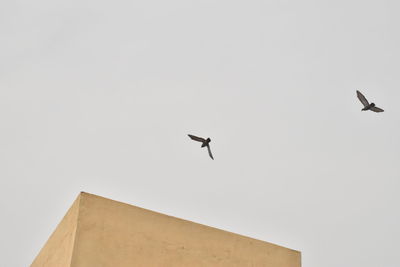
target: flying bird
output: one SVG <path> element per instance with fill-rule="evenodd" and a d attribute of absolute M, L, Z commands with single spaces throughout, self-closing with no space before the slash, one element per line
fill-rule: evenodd
<path fill-rule="evenodd" d="M 384 110 L 380 108 L 376 107 L 375 103 L 369 103 L 368 101 L 362 93 L 357 90 L 357 96 L 358 98 L 364 106 L 365 107 L 361 110 L 363 111 L 372 110 L 370 111 L 379 112 L 383 112 Z"/>
<path fill-rule="evenodd" d="M 188 135 L 191 139 L 202 143 L 201 147 L 207 147 L 209 156 L 214 160 L 213 155 L 212 155 L 209 143 L 211 142 L 211 139 L 209 138 L 206 139 L 192 135 L 188 134 Z"/>

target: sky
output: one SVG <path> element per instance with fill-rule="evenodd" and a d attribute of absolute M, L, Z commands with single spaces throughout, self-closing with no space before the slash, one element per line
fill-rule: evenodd
<path fill-rule="evenodd" d="M 400 214 L 400 151 L 399 64 L 400 60 L 399 1 L 378 0 L 288 0 L 274 1 L 246 0 L 161 1 L 47 0 L 5 0 L 0 3 L 0 204 L 1 211 L 0 246 L 3 267 L 29 266 L 81 190 L 177 217 L 285 246 L 302 252 L 302 266 L 311 267 L 400 267 L 398 249 Z M 356 97 L 356 90 L 363 92 L 368 99 L 384 109 L 385 113 L 361 112 L 362 105 Z M 187 133 L 210 138 L 215 161 L 208 157 L 207 150 L 188 138 Z"/>

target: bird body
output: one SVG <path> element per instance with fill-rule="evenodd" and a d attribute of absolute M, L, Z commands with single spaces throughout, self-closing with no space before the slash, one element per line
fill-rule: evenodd
<path fill-rule="evenodd" d="M 209 143 L 211 142 L 211 139 L 209 138 L 205 139 L 201 137 L 199 137 L 192 135 L 188 134 L 188 135 L 191 139 L 202 143 L 201 147 L 207 147 L 210 158 L 214 160 L 213 155 L 212 155 Z"/>
<path fill-rule="evenodd" d="M 375 104 L 374 103 L 370 103 L 370 104 L 366 106 L 361 110 L 364 111 L 371 110 L 371 108 L 375 107 Z"/>
<path fill-rule="evenodd" d="M 210 140 L 212 139 L 208 138 L 203 142 L 202 143 L 201 147 L 209 146 L 209 143 L 212 141 Z"/>
<path fill-rule="evenodd" d="M 362 108 L 362 111 L 365 111 L 370 110 L 376 112 L 383 112 L 384 110 L 378 107 L 376 107 L 375 103 L 369 103 L 367 99 L 365 97 L 361 92 L 357 90 L 357 96 L 360 101 L 364 106 L 364 108 Z"/>

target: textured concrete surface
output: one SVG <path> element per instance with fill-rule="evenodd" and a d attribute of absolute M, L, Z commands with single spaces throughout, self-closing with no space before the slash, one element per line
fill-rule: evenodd
<path fill-rule="evenodd" d="M 165 215 L 82 192 L 31 266 L 36 267 L 42 266 L 101 267 L 164 266 L 255 266 L 278 267 L 301 267 L 301 257 L 300 252 L 265 242 L 188 221 Z"/>

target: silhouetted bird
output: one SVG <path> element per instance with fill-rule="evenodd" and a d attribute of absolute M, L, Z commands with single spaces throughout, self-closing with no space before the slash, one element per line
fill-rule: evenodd
<path fill-rule="evenodd" d="M 202 143 L 201 147 L 205 147 L 206 146 L 208 150 L 209 155 L 214 161 L 213 155 L 212 155 L 209 143 L 211 142 L 211 139 L 209 138 L 206 139 L 192 135 L 188 134 L 188 135 L 191 139 Z"/>
<path fill-rule="evenodd" d="M 384 110 L 380 108 L 376 107 L 374 103 L 369 103 L 368 101 L 362 93 L 357 90 L 357 96 L 358 98 L 364 106 L 365 107 L 361 110 L 363 111 L 370 110 L 376 112 L 383 112 Z"/>

